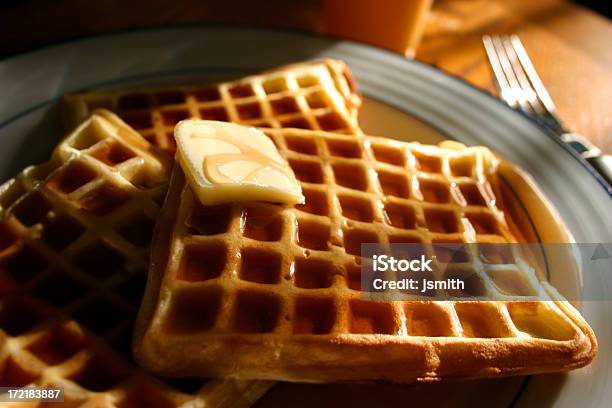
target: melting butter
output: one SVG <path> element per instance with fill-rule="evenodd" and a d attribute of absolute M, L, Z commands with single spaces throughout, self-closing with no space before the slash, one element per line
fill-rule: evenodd
<path fill-rule="evenodd" d="M 304 202 L 304 196 L 293 172 L 287 163 L 278 152 L 274 144 L 264 133 L 257 129 L 236 124 L 224 122 L 199 120 L 183 120 L 176 125 L 174 133 L 177 144 L 177 159 L 194 193 L 205 206 L 240 201 L 267 201 L 294 205 Z"/>

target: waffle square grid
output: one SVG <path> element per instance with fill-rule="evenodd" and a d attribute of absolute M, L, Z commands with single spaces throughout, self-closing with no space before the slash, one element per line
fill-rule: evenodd
<path fill-rule="evenodd" d="M 118 115 L 154 145 L 172 152 L 176 149 L 173 133 L 175 123 L 188 118 L 227 121 L 252 126 L 276 128 L 286 127 L 333 131 L 352 134 L 360 132 L 356 122 L 357 110 L 361 102 L 360 96 L 352 80 L 350 72 L 343 62 L 332 60 L 321 60 L 290 65 L 237 80 L 210 85 L 149 88 L 129 90 L 89 92 L 64 96 L 64 115 L 67 126 L 71 128 L 86 118 L 97 108 L 109 109 Z"/>
<path fill-rule="evenodd" d="M 115 116 L 107 112 L 99 112 L 58 145 L 49 163 L 28 168 L 0 188 L 0 339 L 0 386 L 62 386 L 65 390 L 65 404 L 91 404 L 96 406 L 125 407 L 139 406 L 176 407 L 186 404 L 225 403 L 247 406 L 265 392 L 271 384 L 263 382 L 204 381 L 177 381 L 165 383 L 141 371 L 131 360 L 130 342 L 134 321 L 146 280 L 150 235 L 167 187 L 171 160 L 166 154 L 154 148 Z"/>
<path fill-rule="evenodd" d="M 204 375 L 320 382 L 381 379 L 402 382 L 538 372 L 583 365 L 592 359 L 596 348 L 591 330 L 568 302 L 560 302 L 551 288 L 551 302 L 515 301 L 485 302 L 376 302 L 364 300 L 360 288 L 360 244 L 365 243 L 494 243 L 517 242 L 507 226 L 496 182 L 496 159 L 487 149 L 452 146 L 434 147 L 379 138 L 347 136 L 318 131 L 287 129 L 266 131 L 300 180 L 307 203 L 292 208 L 263 203 L 232 204 L 205 208 L 196 202 L 178 166 L 174 170 L 169 196 L 161 215 L 151 273 L 135 338 L 136 360 L 152 371 L 174 376 Z M 503 292 L 500 281 L 481 264 L 467 290 Z M 530 282 L 516 265 L 509 264 L 507 278 Z M 385 353 L 384 368 L 376 353 Z M 514 360 L 529 355 L 528 364 Z M 446 272 L 461 275 L 460 268 Z M 475 267 L 472 259 L 463 266 Z"/>

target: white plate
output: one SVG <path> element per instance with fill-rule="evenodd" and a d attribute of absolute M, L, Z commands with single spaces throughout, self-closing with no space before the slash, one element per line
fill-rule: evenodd
<path fill-rule="evenodd" d="M 8 179 L 25 166 L 46 159 L 52 147 L 62 135 L 55 100 L 64 93 L 78 90 L 169 83 L 203 82 L 221 76 L 237 76 L 299 60 L 326 57 L 338 58 L 347 62 L 367 100 L 362 115 L 365 129 L 401 139 L 427 141 L 447 136 L 466 143 L 489 146 L 530 173 L 559 212 L 577 242 L 612 242 L 612 202 L 609 193 L 580 158 L 529 120 L 488 95 L 459 80 L 430 67 L 375 48 L 287 31 L 214 27 L 191 27 L 130 32 L 75 41 L 0 61 L 0 182 Z M 561 407 L 602 406 L 612 399 L 612 375 L 609 364 L 612 335 L 610 327 L 612 320 L 611 301 L 584 301 L 581 306 L 582 313 L 596 332 L 600 348 L 594 364 L 568 374 L 544 375 L 472 382 L 409 386 L 375 385 L 321 385 L 283 384 L 277 386 L 260 401 L 261 406 L 293 404 L 298 406 L 331 405 L 332 400 L 359 406 L 414 404 L 457 406 L 532 406 L 553 405 Z M 612 274 L 600 276 L 585 273 L 583 279 L 583 299 L 609 299 L 612 282 Z"/>

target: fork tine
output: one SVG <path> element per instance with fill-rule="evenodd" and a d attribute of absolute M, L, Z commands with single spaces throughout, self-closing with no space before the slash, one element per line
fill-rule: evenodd
<path fill-rule="evenodd" d="M 491 68 L 495 78 L 495 83 L 502 99 L 504 99 L 509 106 L 516 108 L 518 103 L 503 72 L 500 62 L 500 59 L 493 44 L 491 36 L 485 35 L 482 39 L 486 54 Z"/>
<path fill-rule="evenodd" d="M 532 113 L 526 97 L 519 83 L 513 68 L 510 62 L 510 58 L 507 54 L 502 42 L 501 38 L 497 36 L 492 36 L 492 42 L 497 54 L 503 71 L 512 92 L 521 110 L 528 114 Z"/>
<path fill-rule="evenodd" d="M 520 63 L 540 102 L 549 115 L 554 115 L 555 110 L 555 106 L 551 98 L 543 84 L 533 65 L 518 36 L 514 34 L 510 36 L 510 41 Z"/>
<path fill-rule="evenodd" d="M 510 40 L 506 35 L 500 39 L 503 46 L 511 67 L 515 75 L 519 87 L 526 102 L 534 113 L 540 114 L 544 114 L 544 107 L 540 104 L 535 91 L 532 87 L 513 47 Z"/>

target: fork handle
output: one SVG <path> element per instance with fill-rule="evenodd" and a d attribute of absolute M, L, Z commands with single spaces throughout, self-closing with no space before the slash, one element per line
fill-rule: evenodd
<path fill-rule="evenodd" d="M 600 149 L 591 143 L 580 134 L 572 132 L 562 133 L 560 138 L 580 154 L 607 182 L 612 187 L 612 155 L 602 154 Z"/>
<path fill-rule="evenodd" d="M 586 158 L 586 159 L 599 173 L 608 183 L 608 184 L 612 186 L 612 155 L 600 155 L 598 156 L 594 156 Z"/>

